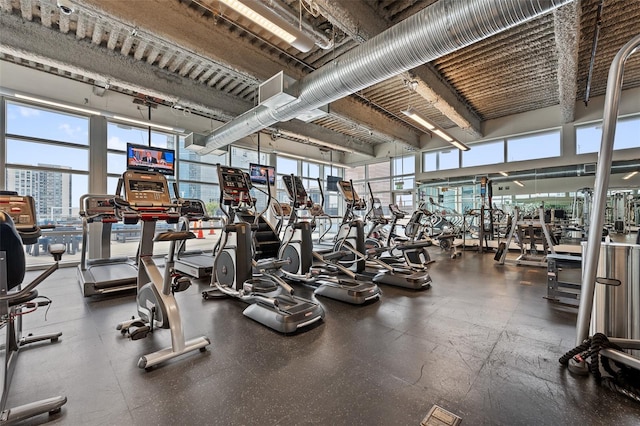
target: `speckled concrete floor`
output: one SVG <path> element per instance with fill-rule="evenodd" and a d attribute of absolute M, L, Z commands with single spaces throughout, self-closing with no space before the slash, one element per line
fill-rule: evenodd
<path fill-rule="evenodd" d="M 136 367 L 138 356 L 169 344 L 169 331 L 161 330 L 145 340 L 129 341 L 114 329 L 116 324 L 136 313 L 133 294 L 83 299 L 72 268 L 61 269 L 39 289 L 55 301 L 44 320 L 44 308 L 25 318 L 25 330 L 36 333 L 55 330 L 64 332 L 60 342 L 22 350 L 8 403 L 20 404 L 57 394 L 67 394 L 68 401 L 61 414 L 51 418 L 51 424 L 78 425 L 270 425 L 282 424 L 365 425 L 417 425 L 435 403 L 463 417 L 463 425 L 640 425 L 640 405 L 608 390 L 598 388 L 591 378 L 572 377 L 556 360 L 574 346 L 576 310 L 546 302 L 546 270 L 529 267 L 496 266 L 492 254 L 465 253 L 461 259 L 452 260 L 433 247 L 432 256 L 438 261 L 432 265 L 433 288 L 419 293 L 385 286 L 382 302 L 358 307 L 327 299 L 320 300 L 326 311 L 325 323 L 294 336 L 282 336 L 242 316 L 245 305 L 233 300 L 203 301 L 199 293 L 207 287 L 197 285 L 178 295 L 187 337 L 205 335 L 213 341 L 206 353 L 192 353 L 147 372 Z M 44 423 L 47 415 L 32 420 L 32 424 Z M 299 289 L 300 295 L 311 295 L 309 289 Z"/>

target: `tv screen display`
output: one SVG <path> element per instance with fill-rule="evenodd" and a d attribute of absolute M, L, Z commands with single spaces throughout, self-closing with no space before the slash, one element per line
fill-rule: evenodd
<path fill-rule="evenodd" d="M 275 169 L 273 166 L 269 166 L 251 163 L 249 165 L 249 174 L 251 183 L 260 184 L 266 184 L 268 178 L 270 186 L 275 184 Z"/>
<path fill-rule="evenodd" d="M 331 191 L 338 192 L 338 185 L 337 187 L 338 182 L 342 180 L 342 178 L 341 177 L 333 176 L 327 176 L 327 184 L 326 189 L 327 191 Z"/>
<path fill-rule="evenodd" d="M 135 170 L 157 172 L 167 175 L 174 175 L 175 165 L 175 151 L 171 149 L 167 149 L 127 143 L 127 170 Z"/>

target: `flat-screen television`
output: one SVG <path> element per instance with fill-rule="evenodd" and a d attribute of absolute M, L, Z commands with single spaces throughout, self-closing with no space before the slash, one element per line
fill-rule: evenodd
<path fill-rule="evenodd" d="M 167 175 L 174 175 L 175 165 L 175 151 L 171 149 L 167 149 L 127 143 L 127 170 L 134 170 L 158 172 Z"/>
<path fill-rule="evenodd" d="M 327 176 L 327 182 L 326 189 L 327 191 L 331 191 L 338 192 L 338 185 L 337 187 L 338 182 L 342 180 L 342 178 L 341 177 L 333 176 Z"/>
<path fill-rule="evenodd" d="M 271 166 L 262 165 L 254 163 L 249 163 L 249 174 L 251 183 L 258 184 L 267 184 L 267 176 L 270 185 L 275 185 L 275 167 Z"/>

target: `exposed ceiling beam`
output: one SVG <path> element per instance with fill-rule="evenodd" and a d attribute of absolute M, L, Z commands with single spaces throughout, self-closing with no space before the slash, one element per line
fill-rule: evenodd
<path fill-rule="evenodd" d="M 574 1 L 553 11 L 555 34 L 555 40 L 558 60 L 557 73 L 559 102 L 564 123 L 569 123 L 574 121 L 575 113 L 575 104 L 577 93 L 578 60 L 580 28 L 580 20 L 579 13 L 581 9 L 579 0 Z"/>
<path fill-rule="evenodd" d="M 397 77 L 404 80 L 409 79 L 417 83 L 415 91 L 429 103 L 461 128 L 465 130 L 474 137 L 482 137 L 481 122 L 479 117 L 467 104 L 463 102 L 458 94 L 442 77 L 434 68 L 428 65 L 423 65 Z M 316 0 L 315 2 L 329 20 L 343 31 L 351 36 L 356 42 L 361 43 L 389 28 L 389 23 L 377 15 L 373 9 L 359 2 L 348 2 L 332 0 Z"/>
<path fill-rule="evenodd" d="M 172 74 L 148 64 L 144 61 L 137 61 L 102 47 L 96 46 L 89 41 L 78 40 L 71 34 L 66 35 L 49 29 L 37 23 L 27 22 L 16 16 L 2 13 L 0 17 L 0 25 L 3 29 L 2 44 L 0 44 L 0 52 L 91 78 L 100 81 L 106 81 L 125 89 L 165 99 L 179 99 L 182 105 L 197 110 L 210 111 L 213 116 L 229 119 L 251 107 L 249 103 L 237 99 L 220 92 L 209 90 L 195 81 Z"/>
<path fill-rule="evenodd" d="M 64 34 L 47 28 L 37 23 L 27 22 L 16 16 L 4 14 L 0 14 L 0 24 L 4 30 L 0 52 L 61 70 L 87 77 L 96 81 L 102 81 L 124 89 L 164 99 L 177 99 L 183 107 L 207 113 L 226 121 L 251 108 L 251 104 L 209 88 L 197 81 L 168 72 L 146 62 L 123 56 L 119 50 L 111 51 L 104 47 L 97 46 L 89 40 L 78 40 L 73 34 Z M 352 143 L 352 138 L 315 126 L 299 124 L 283 123 L 283 127 L 309 137 L 340 145 Z M 372 148 L 364 144 L 355 144 L 352 149 L 366 156 L 372 156 Z"/>
<path fill-rule="evenodd" d="M 101 0 L 88 0 L 84 2 L 92 13 L 115 17 L 123 22 L 129 22 L 134 16 L 136 27 L 164 40 L 172 40 L 175 44 L 186 47 L 214 60 L 226 63 L 235 69 L 264 81 L 282 70 L 287 74 L 295 78 L 300 78 L 305 75 L 299 70 L 290 66 L 248 42 L 222 31 L 217 31 L 212 22 L 196 15 L 196 12 L 177 2 L 158 1 L 154 7 L 151 1 L 146 2 L 144 14 L 136 2 L 105 2 Z M 331 108 L 332 113 L 362 122 L 366 126 L 388 135 L 390 139 L 402 140 L 411 145 L 418 146 L 418 134 L 399 122 L 389 119 L 385 114 L 353 100 L 347 101 L 343 100 L 332 103 Z M 200 34 L 210 34 L 210 38 L 201 37 Z M 160 63 L 161 67 L 168 65 L 168 63 Z M 306 136 L 316 137 L 310 133 Z M 215 43 L 210 42 L 215 38 Z"/>
<path fill-rule="evenodd" d="M 292 121 L 279 123 L 271 127 L 274 127 L 292 132 L 300 135 L 307 134 L 313 134 L 312 138 L 352 150 L 356 153 L 370 158 L 374 156 L 374 151 L 372 145 L 363 144 L 359 144 L 351 138 L 351 139 L 345 136 L 311 123 L 305 123 L 298 120 L 290 120 Z"/>

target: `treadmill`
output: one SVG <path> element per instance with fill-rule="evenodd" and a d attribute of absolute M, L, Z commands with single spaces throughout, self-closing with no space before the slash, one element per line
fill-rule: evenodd
<path fill-rule="evenodd" d="M 119 221 L 111 201 L 115 197 L 110 195 L 84 194 L 80 200 L 81 209 L 80 214 L 83 221 L 83 226 L 81 260 L 77 268 L 77 277 L 82 293 L 86 297 L 135 289 L 138 272 L 135 261 L 127 256 L 111 257 L 111 249 L 110 245 L 112 225 Z M 92 222 L 101 224 L 100 248 L 101 258 L 89 259 L 88 253 L 89 241 L 89 226 Z"/>
<path fill-rule="evenodd" d="M 197 279 L 209 278 L 211 276 L 214 262 L 213 253 L 200 250 L 190 251 L 185 251 L 185 240 L 177 245 L 177 251 L 175 254 L 175 260 L 174 269 L 182 273 Z M 183 231 L 189 231 L 189 223 L 193 221 L 206 221 L 210 220 L 206 213 L 206 209 L 203 201 L 198 199 L 181 199 L 178 200 L 180 206 L 179 210 L 180 214 L 179 229 Z"/>

